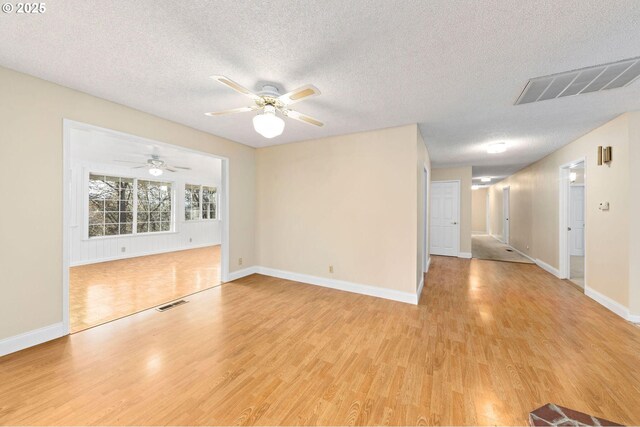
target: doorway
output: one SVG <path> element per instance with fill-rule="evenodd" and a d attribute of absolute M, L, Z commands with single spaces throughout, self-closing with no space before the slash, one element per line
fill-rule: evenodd
<path fill-rule="evenodd" d="M 67 333 L 73 333 L 156 307 L 221 284 L 228 277 L 228 160 L 214 155 L 77 122 L 64 120 L 64 167 L 65 181 L 63 223 L 63 322 Z"/>
<path fill-rule="evenodd" d="M 423 250 L 422 269 L 423 273 L 427 272 L 429 267 L 430 261 L 429 236 L 429 179 L 428 170 L 426 166 L 423 169 L 423 233 L 424 231 L 423 240 Z"/>
<path fill-rule="evenodd" d="M 459 255 L 459 249 L 460 221 L 459 217 L 460 209 L 460 180 L 454 181 L 434 181 L 431 185 L 431 205 L 430 232 L 431 238 L 430 243 L 430 250 L 433 255 L 457 256 Z"/>
<path fill-rule="evenodd" d="M 510 187 L 506 186 L 508 187 L 503 188 L 503 243 L 509 246 L 510 242 Z"/>
<path fill-rule="evenodd" d="M 584 289 L 586 280 L 586 256 L 585 233 L 586 217 L 585 212 L 586 190 L 585 160 L 579 160 L 560 167 L 560 269 L 561 277 L 568 279 L 580 288 Z"/>

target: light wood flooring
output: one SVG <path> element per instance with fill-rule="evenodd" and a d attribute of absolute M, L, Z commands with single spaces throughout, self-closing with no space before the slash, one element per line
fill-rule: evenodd
<path fill-rule="evenodd" d="M 259 425 L 468 424 L 526 425 L 528 411 L 551 402 L 626 424 L 640 424 L 640 330 L 535 265 L 440 257 L 435 256 L 418 306 L 256 275 L 190 296 L 188 303 L 165 312 L 150 310 L 0 358 L 0 424 L 130 425 L 189 424 Z"/>
<path fill-rule="evenodd" d="M 220 284 L 220 245 L 213 246 L 92 264 L 70 268 L 70 324 L 72 333 L 138 312 Z"/>

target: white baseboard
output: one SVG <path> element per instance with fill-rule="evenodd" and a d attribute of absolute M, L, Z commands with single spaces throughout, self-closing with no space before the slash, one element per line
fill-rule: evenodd
<path fill-rule="evenodd" d="M 430 256 L 427 260 L 424 273 L 428 273 L 430 266 L 431 260 Z"/>
<path fill-rule="evenodd" d="M 98 258 L 94 259 L 77 261 L 73 261 L 70 263 L 70 267 L 74 267 L 84 265 L 94 264 L 98 263 L 145 256 L 161 254 L 162 253 L 174 252 L 179 251 L 220 245 L 222 243 L 203 243 L 205 244 L 192 245 L 183 247 L 167 248 L 157 250 L 147 251 L 136 253 L 131 253 L 124 255 L 120 255 L 109 257 Z"/>
<path fill-rule="evenodd" d="M 459 252 L 458 254 L 458 258 L 461 258 L 468 259 L 472 258 L 472 254 L 468 252 Z"/>
<path fill-rule="evenodd" d="M 417 305 L 418 301 L 418 297 L 417 293 L 413 293 L 394 290 L 339 280 L 320 277 L 274 269 L 265 267 L 257 267 L 257 273 L 270 276 L 334 289 L 371 296 L 402 302 Z"/>
<path fill-rule="evenodd" d="M 0 357 L 20 350 L 46 342 L 66 335 L 64 326 L 62 322 L 51 325 L 0 340 Z"/>
<path fill-rule="evenodd" d="M 560 278 L 560 275 L 559 270 L 544 262 L 539 259 L 535 259 L 535 263 L 541 268 L 559 278 Z"/>
<path fill-rule="evenodd" d="M 258 267 L 254 266 L 252 266 L 244 269 L 228 273 L 228 282 L 232 281 L 254 274 L 258 272 Z"/>
<path fill-rule="evenodd" d="M 629 314 L 627 318 L 627 320 L 633 323 L 635 323 L 640 324 L 640 315 L 637 315 Z"/>
<path fill-rule="evenodd" d="M 419 300 L 421 294 L 423 289 L 425 280 L 424 279 L 424 274 L 423 274 L 420 281 L 418 285 L 417 292 L 417 299 Z"/>
<path fill-rule="evenodd" d="M 535 263 L 536 263 L 536 260 L 530 256 L 524 253 L 512 246 L 509 246 L 512 250 L 519 254 Z"/>
<path fill-rule="evenodd" d="M 597 291 L 592 288 L 585 286 L 585 295 L 586 295 L 603 306 L 616 314 L 626 320 L 635 323 L 640 323 L 640 315 L 634 315 L 630 314 L 629 309 L 625 306 Z"/>

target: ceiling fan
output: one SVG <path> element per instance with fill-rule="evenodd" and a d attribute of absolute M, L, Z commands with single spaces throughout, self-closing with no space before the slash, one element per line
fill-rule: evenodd
<path fill-rule="evenodd" d="M 266 138 L 272 138 L 282 134 L 285 125 L 284 120 L 277 115 L 278 112 L 286 117 L 322 128 L 323 123 L 309 116 L 290 109 L 288 106 L 320 94 L 319 90 L 314 85 L 306 85 L 285 94 L 280 94 L 277 88 L 272 85 L 264 85 L 261 91 L 256 94 L 225 76 L 216 75 L 211 78 L 228 87 L 252 99 L 256 105 L 220 111 L 204 113 L 209 116 L 214 116 L 253 111 L 259 111 L 253 119 L 253 124 L 256 131 Z"/>
<path fill-rule="evenodd" d="M 171 172 L 177 172 L 176 169 L 191 170 L 190 167 L 167 165 L 165 161 L 160 159 L 158 155 L 152 155 L 145 163 L 129 161 L 121 160 L 115 160 L 116 162 L 137 164 L 138 166 L 131 167 L 133 169 L 148 168 L 149 173 L 154 176 L 158 176 L 162 175 L 164 170 Z"/>

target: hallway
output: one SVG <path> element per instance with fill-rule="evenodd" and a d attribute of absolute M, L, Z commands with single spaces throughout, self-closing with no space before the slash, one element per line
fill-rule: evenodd
<path fill-rule="evenodd" d="M 476 235 L 472 235 L 472 257 L 478 259 L 512 262 L 521 263 L 534 264 L 534 262 L 518 253 L 509 246 L 499 241 L 490 235 L 482 234 L 478 234 Z"/>

